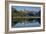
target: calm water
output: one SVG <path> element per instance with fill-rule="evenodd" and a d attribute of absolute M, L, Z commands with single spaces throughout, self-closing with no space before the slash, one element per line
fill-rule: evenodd
<path fill-rule="evenodd" d="M 26 27 L 40 27 L 40 25 L 38 21 L 34 21 L 31 23 L 26 21 L 24 24 L 24 22 L 20 23 L 17 23 L 17 24 L 13 26 L 13 28 L 17 28 Z"/>

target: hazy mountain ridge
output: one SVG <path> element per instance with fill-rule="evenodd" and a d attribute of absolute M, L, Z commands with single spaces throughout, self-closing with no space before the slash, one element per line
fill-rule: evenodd
<path fill-rule="evenodd" d="M 20 15 L 18 16 L 40 16 L 40 11 L 36 13 L 37 12 L 32 11 L 28 12 L 30 11 L 25 12 L 23 11 L 17 11 L 19 12 L 15 12 L 13 13 L 17 15 L 14 16 Z"/>
<path fill-rule="evenodd" d="M 18 19 L 20 17 L 29 17 L 34 16 L 32 17 L 36 16 L 34 17 L 38 16 L 39 18 L 40 16 L 41 11 L 39 9 L 38 13 L 37 11 L 33 11 L 32 9 L 32 11 L 26 10 L 21 10 L 19 11 L 13 8 L 12 9 L 12 26 L 20 22 L 21 23 L 26 23 L 25 20 L 30 22 L 31 24 L 34 20 L 39 22 L 40 24 L 40 19 L 35 18 L 37 19 L 32 18 L 31 20 L 31 18 L 27 19 L 23 18 Z M 14 18 L 14 17 L 18 17 L 18 18 Z"/>

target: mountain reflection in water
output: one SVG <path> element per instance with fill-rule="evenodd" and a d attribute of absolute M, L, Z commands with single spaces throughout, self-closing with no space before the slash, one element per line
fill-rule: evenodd
<path fill-rule="evenodd" d="M 12 27 L 15 28 L 26 27 L 40 27 L 41 23 L 40 25 L 40 19 L 28 19 L 30 20 L 23 21 L 22 20 L 20 24 L 20 21 L 18 21 L 12 22 Z M 17 23 L 16 24 L 16 22 L 17 22 Z"/>

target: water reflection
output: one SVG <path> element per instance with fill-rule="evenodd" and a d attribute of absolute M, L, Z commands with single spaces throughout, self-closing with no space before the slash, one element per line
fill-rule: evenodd
<path fill-rule="evenodd" d="M 40 23 L 40 18 L 17 18 L 13 20 L 12 21 L 12 27 L 14 28 L 17 27 L 15 28 L 22 27 L 40 27 L 41 21 Z"/>

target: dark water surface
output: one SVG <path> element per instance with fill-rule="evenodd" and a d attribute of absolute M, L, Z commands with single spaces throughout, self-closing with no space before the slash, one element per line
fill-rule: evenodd
<path fill-rule="evenodd" d="M 14 25 L 13 28 L 17 28 L 26 27 L 40 27 L 40 26 L 39 22 L 34 20 L 35 21 L 31 21 L 33 22 L 31 23 L 27 21 L 24 23 L 25 22 L 20 23 L 20 22 Z"/>

